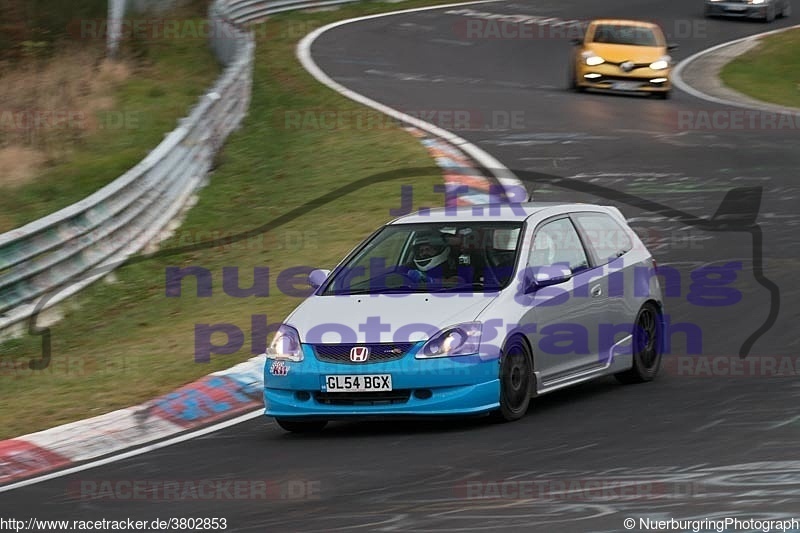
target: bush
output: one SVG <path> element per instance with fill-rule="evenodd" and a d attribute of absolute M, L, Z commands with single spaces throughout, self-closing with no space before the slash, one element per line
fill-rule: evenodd
<path fill-rule="evenodd" d="M 33 48 L 39 55 L 52 53 L 55 43 L 65 40 L 82 41 L 96 44 L 98 40 L 81 35 L 81 24 L 89 21 L 99 26 L 107 19 L 109 0 L 4 0 L 0 5 L 0 60 L 19 60 L 28 55 Z M 204 16 L 210 0 L 173 0 L 169 2 L 160 0 L 156 3 L 182 7 L 183 13 L 192 16 Z M 137 7 L 146 7 L 151 5 L 141 0 L 127 0 L 128 15 Z"/>
<path fill-rule="evenodd" d="M 101 19 L 108 17 L 108 0 L 71 0 L 67 2 L 60 0 L 6 0 L 0 8 L 0 20 L 4 21 L 0 27 L 0 56 L 9 59 L 20 59 L 32 46 L 38 50 L 44 48 L 52 51 L 54 43 L 64 39 L 74 39 L 75 35 L 70 32 L 82 18 Z"/>

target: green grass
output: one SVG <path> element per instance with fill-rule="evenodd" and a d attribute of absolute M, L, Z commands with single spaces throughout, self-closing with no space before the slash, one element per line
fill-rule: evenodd
<path fill-rule="evenodd" d="M 763 38 L 760 45 L 737 58 L 722 69 L 721 78 L 726 85 L 744 94 L 763 101 L 781 105 L 800 108 L 800 40 L 800 30 L 794 29 Z"/>
<path fill-rule="evenodd" d="M 275 279 L 278 273 L 295 266 L 329 268 L 379 224 L 392 218 L 389 210 L 398 207 L 402 184 L 414 186 L 415 206 L 442 204 L 442 195 L 434 192 L 434 185 L 442 184 L 442 173 L 420 142 L 398 126 L 360 127 L 353 117 L 376 115 L 317 83 L 298 63 L 293 53 L 301 28 L 312 29 L 337 19 L 398 9 L 397 5 L 372 2 L 349 6 L 337 12 L 293 13 L 276 16 L 259 29 L 251 108 L 242 128 L 229 138 L 209 185 L 200 192 L 200 199 L 176 234 L 161 246 L 165 249 L 257 228 L 325 194 L 379 173 L 421 167 L 420 172 L 388 181 L 372 183 L 349 192 L 335 194 L 330 202 L 309 208 L 276 229 L 236 243 L 138 262 L 117 270 L 115 284 L 99 282 L 77 297 L 78 308 L 52 328 L 52 364 L 42 372 L 27 371 L 27 360 L 40 356 L 40 337 L 28 336 L 0 345 L 0 438 L 6 438 L 138 404 L 203 376 L 251 358 L 251 315 L 267 315 L 269 323 L 280 322 L 302 299 L 280 293 Z M 243 348 L 229 355 L 213 355 L 208 364 L 194 362 L 195 324 L 233 323 L 246 334 Z M 195 297 L 193 280 L 186 280 L 181 298 L 165 297 L 165 268 L 191 265 L 207 268 L 214 274 L 214 294 L 208 298 Z M 270 267 L 270 293 L 269 297 L 232 298 L 221 292 L 221 273 L 224 266 L 239 267 L 242 288 L 251 286 L 254 266 Z M 346 119 L 338 129 L 286 126 L 287 113 L 339 112 Z M 402 8 L 433 4 L 429 1 L 403 2 Z M 213 337 L 215 344 L 224 342 L 224 336 Z"/>
<path fill-rule="evenodd" d="M 187 115 L 190 109 L 222 70 L 204 40 L 184 39 L 169 39 L 140 44 L 140 53 L 146 52 L 147 56 L 138 60 L 137 70 L 113 91 L 113 108 L 95 113 L 97 128 L 71 147 L 68 155 L 46 169 L 24 186 L 0 187 L 0 232 L 8 231 L 56 211 L 84 198 L 120 176 L 140 161 L 163 140 L 165 133 L 177 127 L 177 120 Z"/>

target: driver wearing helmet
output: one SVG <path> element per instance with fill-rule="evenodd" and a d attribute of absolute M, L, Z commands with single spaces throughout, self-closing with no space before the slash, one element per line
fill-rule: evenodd
<path fill-rule="evenodd" d="M 452 256 L 450 246 L 445 236 L 438 232 L 426 232 L 416 236 L 413 242 L 413 249 L 412 274 L 418 281 L 439 280 L 449 283 L 458 283 L 463 281 L 457 274 L 456 258 Z"/>

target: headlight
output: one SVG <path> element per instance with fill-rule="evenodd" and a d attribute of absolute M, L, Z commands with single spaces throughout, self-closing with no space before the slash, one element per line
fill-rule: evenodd
<path fill-rule="evenodd" d="M 590 66 L 596 66 L 601 64 L 605 62 L 605 61 L 602 57 L 598 56 L 592 52 L 583 52 L 582 55 L 584 59 L 586 64 Z"/>
<path fill-rule="evenodd" d="M 442 330 L 429 339 L 416 355 L 418 359 L 468 355 L 473 355 L 479 353 L 482 327 L 480 322 L 472 322 L 452 326 Z"/>
<path fill-rule="evenodd" d="M 299 362 L 303 360 L 303 355 L 299 335 L 296 329 L 285 324 L 280 326 L 266 352 L 267 359 L 285 360 Z"/>
<path fill-rule="evenodd" d="M 662 70 L 668 68 L 670 63 L 671 58 L 668 56 L 666 56 L 654 62 L 649 65 L 650 69 L 655 70 Z"/>
<path fill-rule="evenodd" d="M 754 4 L 756 5 L 765 3 L 765 0 L 750 0 L 750 2 L 748 3 Z"/>

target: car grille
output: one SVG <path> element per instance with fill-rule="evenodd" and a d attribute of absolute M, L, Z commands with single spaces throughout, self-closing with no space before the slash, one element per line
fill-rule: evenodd
<path fill-rule="evenodd" d="M 414 345 L 413 343 L 392 343 L 388 344 L 322 344 L 312 345 L 317 359 L 321 361 L 328 362 L 346 364 L 360 364 L 382 362 L 386 362 L 401 359 L 409 352 Z M 354 362 L 350 360 L 350 350 L 355 347 L 365 347 L 369 348 L 369 356 L 365 362 Z"/>
<path fill-rule="evenodd" d="M 640 64 L 634 65 L 634 67 L 630 70 L 626 72 L 629 72 L 635 72 L 635 71 L 640 69 L 649 68 L 650 63 L 646 63 L 648 64 Z M 627 71 L 623 70 L 621 66 L 619 67 L 621 71 L 625 72 Z"/>
<path fill-rule="evenodd" d="M 651 63 L 649 62 L 647 63 L 633 63 L 633 70 L 643 68 L 648 68 Z M 622 70 L 622 62 L 617 63 L 609 61 L 608 63 L 616 66 Z"/>
<path fill-rule="evenodd" d="M 591 83 L 610 83 L 616 81 L 636 82 L 647 85 L 650 78 L 638 78 L 622 76 L 607 76 L 605 75 L 600 78 L 590 79 L 584 80 Z"/>
<path fill-rule="evenodd" d="M 317 402 L 328 405 L 336 405 L 359 406 L 400 404 L 405 403 L 410 399 L 411 390 L 394 390 L 396 391 L 376 392 L 363 392 L 359 393 L 345 392 L 315 392 L 314 397 Z"/>

